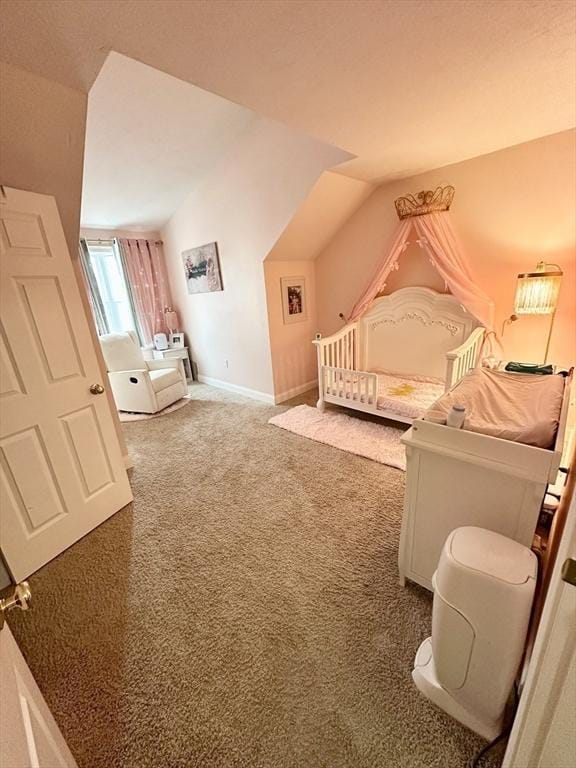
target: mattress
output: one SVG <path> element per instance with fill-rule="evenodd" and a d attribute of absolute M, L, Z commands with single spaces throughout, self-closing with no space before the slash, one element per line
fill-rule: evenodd
<path fill-rule="evenodd" d="M 510 373 L 479 368 L 469 372 L 457 385 L 438 399 L 426 412 L 425 417 L 434 420 L 445 418 L 453 405 L 458 404 L 466 407 L 465 429 L 508 440 L 548 449 L 553 447 L 559 422 L 564 393 L 565 379 L 560 375 L 542 375 Z"/>
<path fill-rule="evenodd" d="M 413 419 L 423 416 L 426 411 L 440 396 L 444 391 L 444 383 L 441 379 L 423 377 L 387 372 L 371 371 L 378 376 L 377 409 L 392 412 L 400 416 Z M 341 397 L 350 397 L 349 393 L 345 393 L 345 382 L 341 382 L 336 387 L 332 389 L 332 393 Z M 364 402 L 364 397 L 360 397 L 361 402 Z"/>

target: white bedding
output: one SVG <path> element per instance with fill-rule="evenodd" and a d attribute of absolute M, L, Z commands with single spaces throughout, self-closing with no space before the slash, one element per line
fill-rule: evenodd
<path fill-rule="evenodd" d="M 378 375 L 378 393 L 377 406 L 378 410 L 386 410 L 407 418 L 419 418 L 444 392 L 444 384 L 442 380 L 434 378 L 428 378 L 388 372 L 372 371 Z M 334 388 L 333 393 L 345 397 L 345 383 L 341 382 Z M 360 400 L 364 402 L 364 396 Z M 351 396 L 346 394 L 347 399 Z"/>

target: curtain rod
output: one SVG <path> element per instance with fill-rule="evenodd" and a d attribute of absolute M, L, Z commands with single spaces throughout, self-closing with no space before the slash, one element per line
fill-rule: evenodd
<path fill-rule="evenodd" d="M 117 238 L 115 237 L 113 238 L 104 239 L 100 238 L 84 238 L 87 243 L 112 243 L 116 240 L 123 239 L 146 239 L 144 238 Z M 158 240 L 150 241 L 146 240 L 147 242 L 151 242 L 155 245 L 163 245 L 163 240 Z"/>

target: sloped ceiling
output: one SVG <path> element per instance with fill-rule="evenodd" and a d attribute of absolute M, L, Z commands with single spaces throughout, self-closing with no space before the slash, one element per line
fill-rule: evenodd
<path fill-rule="evenodd" d="M 575 20 L 573 3 L 562 0 L 288 0 L 220 0 L 213 2 L 118 0 L 2 0 L 2 59 L 80 90 L 90 89 L 110 49 L 124 54 L 335 145 L 357 157 L 337 170 L 359 179 L 380 181 L 411 175 L 570 128 L 576 124 L 576 89 Z"/>
<path fill-rule="evenodd" d="M 268 255 L 267 260 L 279 261 L 314 260 L 327 245 L 333 236 L 374 190 L 374 186 L 367 182 L 354 179 L 332 172 L 325 172 L 318 180 Z"/>
<path fill-rule="evenodd" d="M 190 191 L 199 183 L 210 168 L 230 151 L 235 141 L 256 118 L 252 112 L 229 101 L 121 55 L 111 52 L 89 93 L 82 202 L 82 223 L 83 227 L 132 228 L 145 227 L 152 230 L 163 225 Z"/>

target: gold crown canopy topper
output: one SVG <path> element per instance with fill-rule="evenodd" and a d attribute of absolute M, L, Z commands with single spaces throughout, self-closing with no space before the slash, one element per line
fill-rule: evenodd
<path fill-rule="evenodd" d="M 398 216 L 401 220 L 409 217 L 422 215 L 434 212 L 448 211 L 454 197 L 455 189 L 451 184 L 443 187 L 439 186 L 433 190 L 421 191 L 415 195 L 409 195 L 400 197 L 395 200 L 395 205 Z"/>

